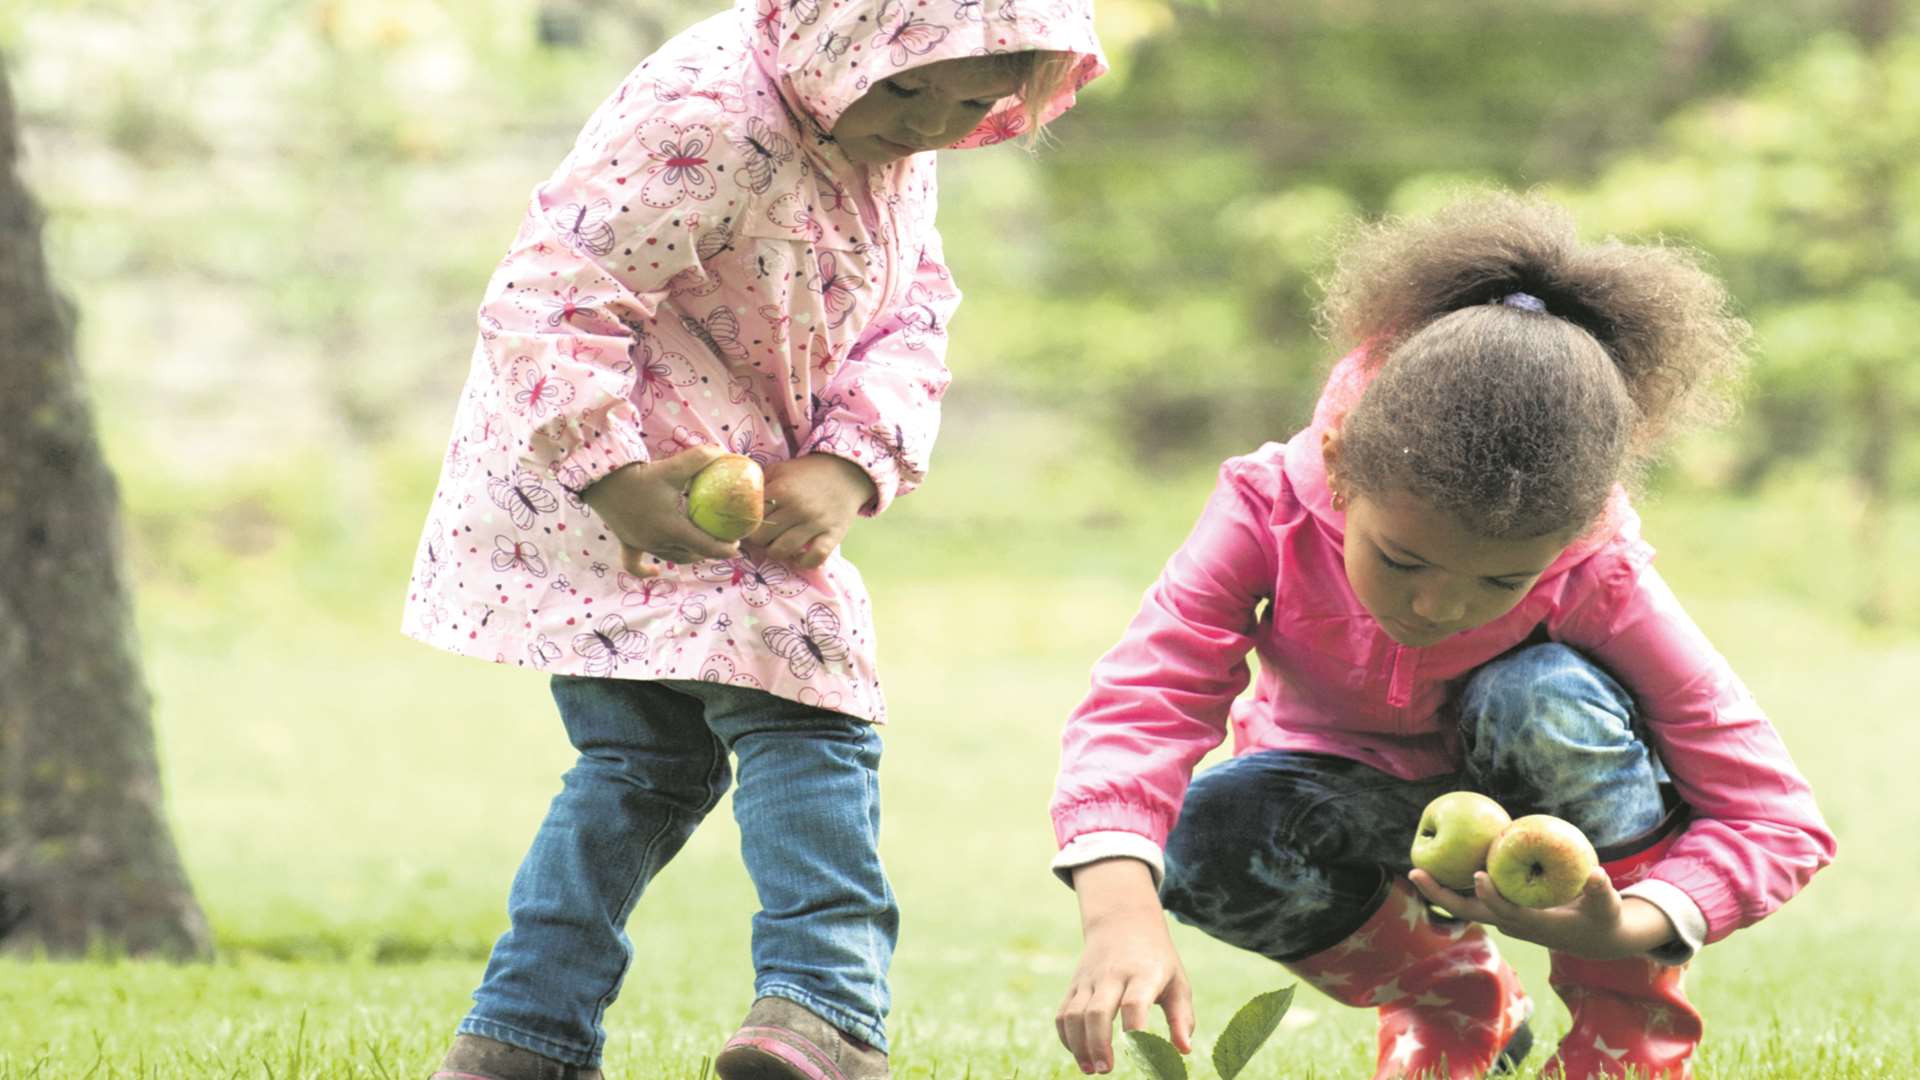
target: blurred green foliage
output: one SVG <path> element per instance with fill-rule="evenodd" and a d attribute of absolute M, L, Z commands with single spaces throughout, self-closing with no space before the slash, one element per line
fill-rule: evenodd
<path fill-rule="evenodd" d="M 1332 347 L 1314 332 L 1315 285 L 1342 230 L 1358 216 L 1426 209 L 1467 184 L 1542 187 L 1577 207 L 1592 235 L 1671 236 L 1708 251 L 1761 334 L 1746 417 L 1725 435 L 1685 443 L 1669 480 L 1791 497 L 1803 472 L 1848 492 L 1842 524 L 1869 561 L 1884 561 L 1892 506 L 1920 495 L 1920 452 L 1906 435 L 1920 411 L 1920 370 L 1908 358 L 1920 321 L 1920 17 L 1902 0 L 1797 0 L 1760 6 L 1724 0 L 1500 0 L 1467 6 L 1431 0 L 1098 0 L 1099 29 L 1115 63 L 1036 155 L 1008 149 L 944 155 L 942 229 L 967 300 L 954 327 L 955 411 L 1010 400 L 1088 425 L 1139 465 L 1182 468 L 1288 434 L 1307 414 Z M 182 492 L 228 490 L 299 469 L 326 473 L 334 514 L 354 514 L 386 484 L 378 460 L 435 460 L 464 370 L 474 302 L 525 201 L 603 95 L 666 36 L 723 6 L 722 0 L 263 0 L 213 7 L 177 0 L 0 0 L 0 33 L 27 127 L 29 180 L 50 208 L 54 262 L 83 316 L 81 342 L 116 461 L 140 461 Z M 1884 620 L 1889 606 L 1867 595 L 1859 613 Z"/>

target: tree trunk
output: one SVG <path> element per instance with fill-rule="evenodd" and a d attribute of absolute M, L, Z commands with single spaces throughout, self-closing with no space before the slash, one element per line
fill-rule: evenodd
<path fill-rule="evenodd" d="M 211 934 L 182 869 L 165 819 L 149 705 L 132 628 L 131 606 L 123 569 L 117 489 L 99 447 L 75 357 L 69 309 L 50 283 L 42 250 L 39 213 L 16 173 L 18 128 L 4 63 L 0 63 L 0 950 L 17 954 L 80 955 L 97 946 L 133 954 L 191 958 L 211 954 Z"/>

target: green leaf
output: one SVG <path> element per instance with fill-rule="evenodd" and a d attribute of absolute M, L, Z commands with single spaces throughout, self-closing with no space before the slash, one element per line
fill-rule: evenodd
<path fill-rule="evenodd" d="M 1168 1040 L 1145 1030 L 1129 1030 L 1124 1032 L 1130 1043 L 1129 1049 L 1138 1063 L 1157 1080 L 1187 1080 L 1188 1072 L 1181 1054 Z"/>
<path fill-rule="evenodd" d="M 1276 1029 L 1281 1019 L 1289 1009 L 1296 987 L 1290 986 L 1283 989 L 1256 996 L 1240 1009 L 1228 1024 L 1213 1048 L 1212 1061 L 1221 1080 L 1233 1080 Z"/>

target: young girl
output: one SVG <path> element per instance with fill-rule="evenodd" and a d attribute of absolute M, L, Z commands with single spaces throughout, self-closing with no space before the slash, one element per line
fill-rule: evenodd
<path fill-rule="evenodd" d="M 1361 345 L 1335 366 L 1310 426 L 1291 440 L 1229 461 L 1191 536 L 1174 555 L 1069 724 L 1052 812 L 1061 851 L 1053 866 L 1079 892 L 1086 946 L 1056 1024 L 1084 1072 L 1111 1068 L 1111 1019 L 1140 1028 L 1157 1002 L 1183 1050 L 1194 1028 L 1188 982 L 1166 932 L 1162 909 L 1222 940 L 1274 959 L 1342 1003 L 1379 1009 L 1377 1076 L 1476 1076 L 1527 1056 L 1531 1002 L 1478 922 L 1550 948 L 1553 986 L 1573 1015 L 1549 1076 L 1685 1076 L 1702 1024 L 1680 985 L 1695 950 L 1773 912 L 1833 857 L 1834 842 L 1772 726 L 1657 575 L 1624 492 L 1665 435 L 1705 418 L 1742 362 L 1743 331 L 1718 283 L 1679 252 L 1657 246 L 1579 245 L 1564 214 L 1537 201 L 1486 195 L 1423 222 L 1382 224 L 1359 236 L 1331 284 L 1328 321 Z M 1603 859 L 1580 898 L 1560 908 L 1525 911 L 1503 901 L 1480 873 L 1471 896 L 1450 892 L 1407 863 L 1414 827 L 1427 800 L 1456 788 L 1486 792 L 1514 813 L 1554 813 L 1583 829 Z M 1232 725 L 1235 756 L 1188 783 L 1194 765 Z M 1235 701 L 1249 680 L 1248 651 L 1261 660 L 1253 696 Z"/>
<path fill-rule="evenodd" d="M 752 928 L 757 1000 L 715 1063 L 720 1077 L 868 1078 L 886 1076 L 887 973 L 898 916 L 877 852 L 877 726 L 885 717 L 868 599 L 856 569 L 835 551 L 855 516 L 876 514 L 923 479 L 946 384 L 945 329 L 958 301 L 934 223 L 936 148 L 985 146 L 1036 129 L 1072 105 L 1076 90 L 1105 69 L 1086 1 L 747 0 L 668 41 L 602 104 L 554 175 L 538 188 L 480 307 L 480 336 L 412 578 L 405 632 L 444 649 L 548 672 L 566 733 L 579 753 L 510 889 L 510 919 L 440 1074 L 446 1080 L 598 1077 L 604 1015 L 633 959 L 623 927 L 640 894 L 727 790 L 732 754 L 744 860 L 763 904 Z M 683 491 L 701 467 L 726 450 L 758 459 L 766 470 L 766 523 L 741 545 L 713 540 L 686 519 Z"/>

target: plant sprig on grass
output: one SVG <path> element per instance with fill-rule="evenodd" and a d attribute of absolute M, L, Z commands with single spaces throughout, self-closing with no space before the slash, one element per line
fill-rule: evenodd
<path fill-rule="evenodd" d="M 1211 1056 L 1213 1067 L 1220 1080 L 1234 1080 L 1275 1030 L 1291 1004 L 1296 986 L 1289 987 L 1256 996 L 1238 1010 L 1215 1043 Z M 1137 1064 L 1156 1080 L 1187 1080 L 1189 1074 L 1183 1055 L 1165 1038 L 1144 1030 L 1131 1030 L 1124 1033 L 1129 1041 L 1129 1049 Z"/>

